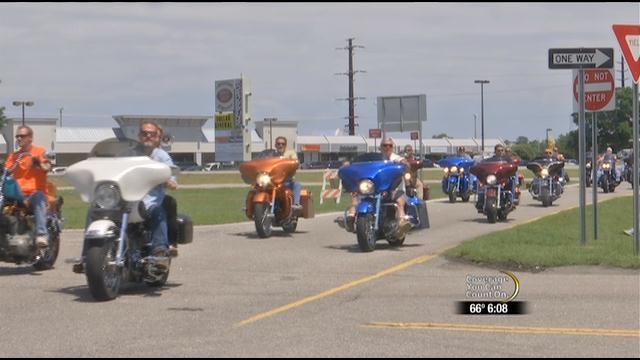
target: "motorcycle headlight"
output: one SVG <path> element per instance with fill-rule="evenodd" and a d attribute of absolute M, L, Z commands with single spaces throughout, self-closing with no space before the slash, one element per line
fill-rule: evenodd
<path fill-rule="evenodd" d="M 591 163 L 586 163 L 586 168 L 591 168 Z"/>
<path fill-rule="evenodd" d="M 262 173 L 258 175 L 256 179 L 256 184 L 261 187 L 265 187 L 271 184 L 271 178 L 268 174 L 264 173 Z"/>
<path fill-rule="evenodd" d="M 541 175 L 544 179 L 544 177 L 548 177 L 549 175 L 549 173 L 548 169 L 545 168 L 541 170 Z"/>
<path fill-rule="evenodd" d="M 100 208 L 109 210 L 117 208 L 121 201 L 121 196 L 120 191 L 116 185 L 112 184 L 102 184 L 97 187 L 95 191 L 94 198 L 94 202 L 96 206 Z"/>
<path fill-rule="evenodd" d="M 609 163 L 605 163 L 602 165 L 603 169 L 608 169 L 610 168 L 610 164 Z"/>
<path fill-rule="evenodd" d="M 464 173 L 464 168 L 461 168 L 459 169 L 460 173 Z"/>
<path fill-rule="evenodd" d="M 445 175 L 449 172 L 449 169 L 445 167 L 443 170 Z"/>
<path fill-rule="evenodd" d="M 450 169 L 451 174 L 452 173 L 456 173 L 458 172 L 458 168 L 456 166 L 452 166 Z"/>
<path fill-rule="evenodd" d="M 365 195 L 373 193 L 375 188 L 374 184 L 371 180 L 365 179 L 367 180 L 362 180 L 359 184 L 358 188 L 360 193 Z"/>
<path fill-rule="evenodd" d="M 408 172 L 404 174 L 404 177 L 405 181 L 410 181 L 412 177 L 411 175 L 412 174 Z"/>
<path fill-rule="evenodd" d="M 497 179 L 495 175 L 488 175 L 487 178 L 487 184 L 491 185 L 495 185 L 497 183 Z"/>

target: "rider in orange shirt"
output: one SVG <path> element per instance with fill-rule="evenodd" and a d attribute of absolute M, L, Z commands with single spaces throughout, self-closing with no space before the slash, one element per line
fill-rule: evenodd
<path fill-rule="evenodd" d="M 45 155 L 45 148 L 32 145 L 33 139 L 33 130 L 28 126 L 23 125 L 17 128 L 15 138 L 19 149 L 8 156 L 4 167 L 10 171 L 18 183 L 26 199 L 26 203 L 30 206 L 35 216 L 37 234 L 36 241 L 36 245 L 44 248 L 48 247 L 48 234 L 46 226 L 47 196 L 46 197 L 47 185 L 47 173 L 51 168 L 51 164 Z"/>

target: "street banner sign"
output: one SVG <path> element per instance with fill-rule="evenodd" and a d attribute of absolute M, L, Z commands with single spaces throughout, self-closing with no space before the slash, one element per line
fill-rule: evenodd
<path fill-rule="evenodd" d="M 584 69 L 585 112 L 611 111 L 615 110 L 615 78 L 613 69 Z M 578 102 L 579 98 L 579 70 L 573 70 L 573 112 L 579 112 L 579 106 Z"/>
<path fill-rule="evenodd" d="M 549 49 L 549 56 L 548 61 L 549 65 L 549 69 L 570 69 L 605 68 L 613 68 L 613 48 L 562 48 L 558 49 Z"/>
<path fill-rule="evenodd" d="M 382 137 L 382 133 L 381 129 L 377 128 L 375 129 L 369 129 L 369 138 L 373 138 L 375 139 L 380 138 Z"/>
<path fill-rule="evenodd" d="M 411 140 L 418 140 L 419 138 L 419 133 L 417 132 L 411 132 Z"/>
<path fill-rule="evenodd" d="M 636 84 L 640 82 L 640 25 L 619 25 L 613 25 L 613 29 L 621 48 L 622 52 L 631 71 L 633 80 Z"/>

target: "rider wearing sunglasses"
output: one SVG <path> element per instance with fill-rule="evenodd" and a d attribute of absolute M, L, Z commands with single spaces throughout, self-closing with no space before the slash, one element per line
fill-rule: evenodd
<path fill-rule="evenodd" d="M 275 146 L 277 151 L 279 155 L 289 159 L 298 160 L 297 153 L 293 150 L 287 150 L 287 139 L 282 136 L 278 136 L 275 140 Z M 293 209 L 295 212 L 299 212 L 303 209 L 300 203 L 301 199 L 301 184 L 298 182 L 293 180 L 293 176 L 286 181 L 286 185 L 293 190 L 294 196 L 294 202 Z"/>

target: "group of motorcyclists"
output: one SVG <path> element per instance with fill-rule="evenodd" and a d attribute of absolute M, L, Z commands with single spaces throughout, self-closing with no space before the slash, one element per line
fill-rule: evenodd
<path fill-rule="evenodd" d="M 422 166 L 411 145 L 404 146 L 404 157 L 394 152 L 396 146 L 393 138 L 384 138 L 380 145 L 379 158 L 365 156 L 361 161 L 345 162 L 340 170 L 340 176 L 351 194 L 351 203 L 345 212 L 343 226 L 349 231 L 358 233 L 358 241 L 364 251 L 371 251 L 376 239 L 386 236 L 391 244 L 401 244 L 407 232 L 426 220 L 426 206 L 423 201 L 428 195 L 428 186 L 422 182 L 417 172 Z M 444 162 L 443 190 L 450 193 L 450 199 L 460 196 L 467 202 L 471 193 L 476 193 L 475 208 L 492 222 L 506 219 L 507 214 L 519 204 L 524 177 L 517 169 L 521 159 L 503 144 L 497 144 L 491 157 L 474 161 L 464 147 L 458 147 L 455 158 Z M 310 195 L 293 177 L 298 166 L 296 152 L 287 149 L 287 139 L 281 136 L 276 138 L 275 145 L 269 156 L 293 161 L 287 163 L 263 162 L 257 167 L 248 166 L 240 169 L 246 182 L 254 185 L 247 198 L 247 216 L 256 220 L 256 227 L 261 236 L 266 234 L 266 227 L 276 224 L 288 231 L 295 231 L 298 217 L 313 218 L 313 211 L 308 208 Z M 51 245 L 47 225 L 47 208 L 51 205 L 48 201 L 47 173 L 51 168 L 51 162 L 44 148 L 33 145 L 33 129 L 24 125 L 17 128 L 15 137 L 19 149 L 9 155 L 5 164 L 6 173 L 15 178 L 24 195 L 24 204 L 33 214 L 33 248 L 45 250 Z M 154 259 L 154 270 L 168 272 L 168 262 L 157 260 L 177 257 L 177 205 L 175 199 L 166 194 L 166 189 L 177 189 L 175 174 L 164 178 L 149 190 L 141 200 L 148 232 L 146 257 Z M 536 175 L 530 189 L 534 199 L 541 200 L 546 207 L 561 195 L 568 179 L 564 166 L 564 158 L 557 148 L 545 149 L 543 155 L 533 160 L 528 168 Z M 170 156 L 161 146 L 165 134 L 161 126 L 153 121 L 143 121 L 139 127 L 137 142 L 142 154 L 154 161 L 170 167 L 175 166 Z M 598 164 L 610 164 L 613 181 L 620 182 L 620 171 L 615 168 L 616 157 L 610 146 L 598 160 Z M 87 241 L 82 252 L 81 261 L 74 265 L 74 271 L 83 273 L 88 249 Z M 380 162 L 380 166 L 373 168 L 363 167 L 362 162 Z M 99 219 L 87 215 L 87 226 Z M 288 190 L 279 194 L 278 180 Z M 275 168 L 279 169 L 278 176 L 268 173 Z M 598 169 L 600 174 L 606 166 Z M 124 251 L 121 244 L 118 251 Z M 368 222 L 361 221 L 367 216 Z M 278 197 L 285 199 L 286 205 Z M 88 237 L 91 229 L 86 229 Z M 125 242 L 122 234 L 120 241 Z"/>

